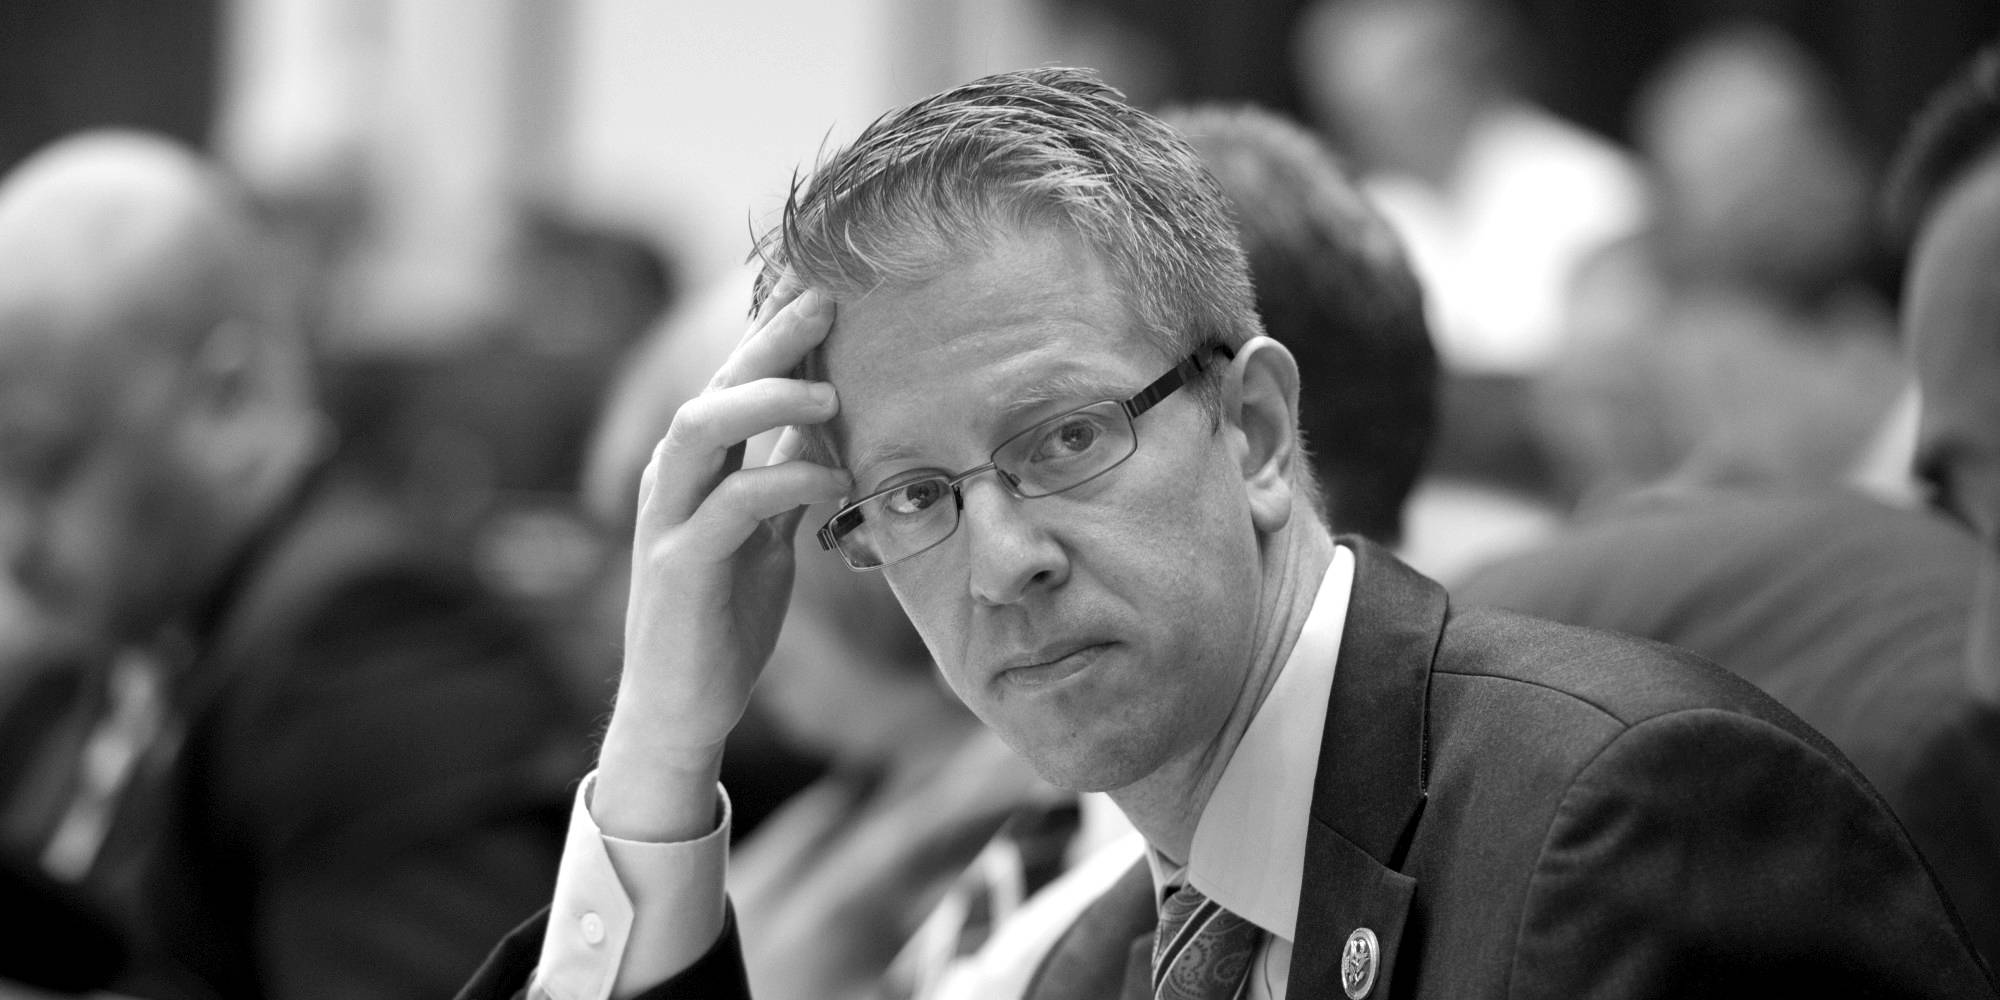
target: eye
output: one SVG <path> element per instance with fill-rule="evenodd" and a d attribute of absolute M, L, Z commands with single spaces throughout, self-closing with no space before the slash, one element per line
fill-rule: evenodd
<path fill-rule="evenodd" d="M 907 516 L 923 513 L 944 497 L 948 490 L 946 481 L 936 478 L 928 478 L 900 485 L 881 495 L 881 504 L 890 514 Z"/>
<path fill-rule="evenodd" d="M 1027 460 L 1033 463 L 1068 461 L 1088 454 L 1100 443 L 1104 435 L 1103 423 L 1096 414 L 1080 412 L 1065 415 L 1054 420 L 1037 435 Z"/>

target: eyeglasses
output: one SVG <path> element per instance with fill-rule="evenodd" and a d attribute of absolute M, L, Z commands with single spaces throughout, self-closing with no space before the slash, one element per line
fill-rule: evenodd
<path fill-rule="evenodd" d="M 816 533 L 822 549 L 838 551 L 849 567 L 857 571 L 877 569 L 920 554 L 946 540 L 959 527 L 964 482 L 991 470 L 1011 495 L 1023 499 L 1045 497 L 1077 487 L 1117 467 L 1137 451 L 1135 419 L 1202 373 L 1207 367 L 1206 356 L 1212 352 L 1226 360 L 1234 356 L 1228 347 L 1212 343 L 1197 350 L 1129 399 L 1092 402 L 1037 423 L 1008 438 L 991 452 L 988 463 L 955 475 L 932 475 L 900 482 L 847 505 L 832 516 Z M 953 502 L 943 503 L 948 492 Z"/>

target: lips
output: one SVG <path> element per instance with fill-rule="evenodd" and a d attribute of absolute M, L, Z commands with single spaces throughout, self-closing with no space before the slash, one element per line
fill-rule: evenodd
<path fill-rule="evenodd" d="M 1053 647 L 1010 661 L 1003 666 L 997 677 L 1000 682 L 1030 688 L 1037 688 L 1052 685 L 1082 672 L 1099 660 L 1108 647 L 1107 643 L 1083 643 Z"/>

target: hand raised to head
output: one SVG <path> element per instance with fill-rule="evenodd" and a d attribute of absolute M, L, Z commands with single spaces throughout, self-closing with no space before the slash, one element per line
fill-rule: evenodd
<path fill-rule="evenodd" d="M 702 833 L 713 826 L 714 784 L 723 744 L 747 707 L 752 687 L 770 655 L 788 605 L 793 573 L 793 536 L 806 505 L 840 497 L 852 486 L 846 472 L 795 458 L 782 446 L 767 466 L 743 467 L 744 442 L 774 428 L 825 422 L 839 410 L 832 386 L 789 377 L 801 360 L 826 337 L 833 321 L 832 299 L 793 287 L 774 294 L 704 391 L 680 407 L 641 478 L 620 693 L 602 751 L 593 813 L 606 834 L 647 839 L 679 839 Z"/>

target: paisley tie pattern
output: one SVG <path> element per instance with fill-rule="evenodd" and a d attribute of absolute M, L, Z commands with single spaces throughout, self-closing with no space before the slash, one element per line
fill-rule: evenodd
<path fill-rule="evenodd" d="M 1248 994 L 1249 973 L 1264 933 L 1255 925 L 1215 903 L 1191 885 L 1183 885 L 1163 902 L 1153 955 L 1153 994 L 1156 1000 L 1238 1000 Z"/>

